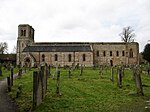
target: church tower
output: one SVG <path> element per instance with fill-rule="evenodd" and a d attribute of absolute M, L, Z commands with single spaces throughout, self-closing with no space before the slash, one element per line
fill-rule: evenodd
<path fill-rule="evenodd" d="M 22 65 L 24 55 L 26 54 L 22 52 L 25 47 L 28 46 L 32 45 L 34 42 L 34 29 L 32 28 L 33 27 L 27 24 L 20 24 L 18 27 L 18 31 L 17 46 L 17 65 L 21 64 Z"/>

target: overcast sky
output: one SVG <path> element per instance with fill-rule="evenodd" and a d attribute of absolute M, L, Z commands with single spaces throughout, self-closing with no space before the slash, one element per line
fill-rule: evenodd
<path fill-rule="evenodd" d="M 0 0 L 0 42 L 8 42 L 9 52 L 12 52 L 14 46 L 16 46 L 18 29 L 18 24 L 30 24 L 35 30 L 35 42 L 94 42 L 121 42 L 121 38 L 118 34 L 122 32 L 123 27 L 130 26 L 134 29 L 134 33 L 136 34 L 135 41 L 139 43 L 140 47 L 140 51 L 143 51 L 144 47 L 150 39 L 150 0 Z"/>

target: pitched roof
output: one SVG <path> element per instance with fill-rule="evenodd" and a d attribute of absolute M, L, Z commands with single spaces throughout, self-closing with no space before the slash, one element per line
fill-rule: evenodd
<path fill-rule="evenodd" d="M 28 46 L 25 48 L 24 48 L 23 52 L 91 52 L 92 50 L 90 46 L 91 45 L 85 45 L 81 46 L 75 45 L 74 46 L 72 45 L 68 46 L 70 45 L 57 46 L 59 45 L 53 46 L 55 45 L 51 46 Z"/>

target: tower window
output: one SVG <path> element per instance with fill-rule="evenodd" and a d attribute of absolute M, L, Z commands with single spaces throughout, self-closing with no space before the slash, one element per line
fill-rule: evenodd
<path fill-rule="evenodd" d="M 119 51 L 116 51 L 116 56 L 119 56 Z"/>
<path fill-rule="evenodd" d="M 23 36 L 24 32 L 24 30 L 21 30 L 21 36 Z"/>
<path fill-rule="evenodd" d="M 84 62 L 85 60 L 86 62 L 86 55 L 84 53 L 82 57 Z"/>
<path fill-rule="evenodd" d="M 26 36 L 26 30 L 21 30 L 21 36 Z"/>
<path fill-rule="evenodd" d="M 23 35 L 24 36 L 26 36 L 26 30 L 24 30 Z"/>
<path fill-rule="evenodd" d="M 45 56 L 46 55 L 42 54 L 42 59 L 43 63 L 45 60 Z"/>
<path fill-rule="evenodd" d="M 59 55 L 55 54 L 55 61 L 58 61 L 58 56 Z"/>
<path fill-rule="evenodd" d="M 96 54 L 98 58 L 99 56 L 99 51 L 96 51 Z"/>
<path fill-rule="evenodd" d="M 71 54 L 69 54 L 68 57 L 68 61 L 71 62 Z"/>
<path fill-rule="evenodd" d="M 112 56 L 112 51 L 110 51 L 110 56 Z"/>

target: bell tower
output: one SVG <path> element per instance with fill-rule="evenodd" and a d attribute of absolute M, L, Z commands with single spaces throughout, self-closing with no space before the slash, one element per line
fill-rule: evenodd
<path fill-rule="evenodd" d="M 17 65 L 21 64 L 23 60 L 23 54 L 24 56 L 23 50 L 24 48 L 33 44 L 34 42 L 34 29 L 32 28 L 33 27 L 27 24 L 20 24 L 18 27 L 18 31 L 17 46 L 17 56 L 16 54 L 17 58 Z"/>

